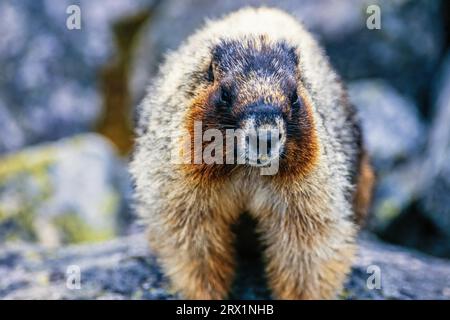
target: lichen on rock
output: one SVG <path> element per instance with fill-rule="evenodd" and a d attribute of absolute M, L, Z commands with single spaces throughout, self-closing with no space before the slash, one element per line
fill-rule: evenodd
<path fill-rule="evenodd" d="M 126 195 L 129 191 L 126 169 L 109 142 L 100 136 L 93 134 L 86 134 L 44 145 L 33 147 L 0 159 L 0 238 L 2 242 L 14 240 L 36 241 L 51 246 L 67 243 L 107 240 L 120 234 L 122 217 L 127 211 Z"/>

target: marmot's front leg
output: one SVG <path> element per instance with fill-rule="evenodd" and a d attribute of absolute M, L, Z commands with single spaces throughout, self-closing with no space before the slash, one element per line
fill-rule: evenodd
<path fill-rule="evenodd" d="M 275 299 L 335 299 L 342 289 L 346 276 L 350 270 L 355 249 L 353 244 L 354 226 L 349 222 L 340 221 L 335 223 L 330 221 L 307 220 L 310 217 L 300 216 L 301 212 L 289 211 L 282 214 L 278 212 L 273 212 L 264 217 L 261 233 L 264 237 L 267 248 L 265 254 L 267 265 L 266 269 L 269 283 Z"/>
<path fill-rule="evenodd" d="M 162 265 L 164 273 L 170 278 L 173 288 L 185 298 L 190 299 L 221 299 L 226 298 L 230 287 L 234 272 L 233 234 L 230 228 L 233 216 L 218 205 L 214 208 L 204 203 L 201 199 L 197 200 L 192 197 L 178 204 L 171 202 L 166 212 L 159 213 L 148 228 L 151 246 L 155 250 Z"/>

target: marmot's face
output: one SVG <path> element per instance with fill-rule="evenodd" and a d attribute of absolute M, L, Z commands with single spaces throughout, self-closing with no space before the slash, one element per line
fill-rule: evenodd
<path fill-rule="evenodd" d="M 263 165 L 283 156 L 286 149 L 286 144 L 291 134 L 295 134 L 294 120 L 298 115 L 302 104 L 298 97 L 297 90 L 297 57 L 294 49 L 283 43 L 266 43 L 263 38 L 248 40 L 244 42 L 230 41 L 224 41 L 212 49 L 212 60 L 208 74 L 209 80 L 214 89 L 210 97 L 209 103 L 213 109 L 213 118 L 219 128 L 241 129 L 237 143 L 237 147 L 241 151 L 239 155 L 245 157 L 248 162 L 253 165 Z"/>
<path fill-rule="evenodd" d="M 256 166 L 267 165 L 279 159 L 281 173 L 297 175 L 306 173 L 315 162 L 317 146 L 310 106 L 304 98 L 304 92 L 300 91 L 297 50 L 283 42 L 269 42 L 263 36 L 239 41 L 225 40 L 211 48 L 211 57 L 208 70 L 204 71 L 206 84 L 195 97 L 189 117 L 188 127 L 190 132 L 194 131 L 194 121 L 201 121 L 204 131 L 210 129 L 219 129 L 225 138 L 229 129 L 235 132 L 236 143 L 230 151 L 226 140 L 222 141 L 225 148 L 224 158 L 230 154 L 237 160 L 233 163 L 242 163 L 243 158 L 247 164 Z"/>

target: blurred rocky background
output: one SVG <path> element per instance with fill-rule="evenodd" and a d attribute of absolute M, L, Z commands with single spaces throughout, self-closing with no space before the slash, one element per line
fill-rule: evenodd
<path fill-rule="evenodd" d="M 170 298 L 152 258 L 147 258 L 142 248 L 135 255 L 131 248 L 142 241 L 130 200 L 131 188 L 126 166 L 133 144 L 133 123 L 134 111 L 167 51 L 175 48 L 207 18 L 213 18 L 247 5 L 266 5 L 282 8 L 299 18 L 324 46 L 333 64 L 347 84 L 351 101 L 359 108 L 366 144 L 376 170 L 378 180 L 370 219 L 367 226 L 371 240 L 362 240 L 362 252 L 349 283 L 348 298 L 448 298 L 450 294 L 450 263 L 423 254 L 450 259 L 450 6 L 446 1 L 408 0 L 383 1 L 369 0 L 247 0 L 102 0 L 19 1 L 1 0 L 0 5 L 0 192 L 0 297 L 18 298 Z M 90 266 L 89 278 L 98 285 L 88 293 L 67 294 L 59 290 L 64 278 L 63 266 L 78 263 Z M 365 274 L 364 261 L 379 263 L 387 268 L 393 283 L 382 295 L 361 292 Z M 366 27 L 367 7 L 377 3 L 381 10 L 381 29 L 370 30 Z M 67 7 L 74 4 L 81 8 L 81 30 L 67 30 Z M 426 270 L 436 270 L 428 289 L 418 284 L 427 274 Z M 264 293 L 249 293 L 244 289 L 237 289 L 236 297 L 262 297 Z M 403 247 L 392 247 L 380 244 L 376 237 Z M 112 284 L 105 281 L 109 276 L 115 279 Z M 420 262 L 408 264 L 408 260 Z"/>

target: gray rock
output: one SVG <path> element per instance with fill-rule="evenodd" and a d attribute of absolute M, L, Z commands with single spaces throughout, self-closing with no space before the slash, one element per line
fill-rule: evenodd
<path fill-rule="evenodd" d="M 417 152 L 420 148 L 420 142 L 416 147 L 416 152 L 408 155 L 405 163 L 380 172 L 376 190 L 375 199 L 373 208 L 374 216 L 370 224 L 371 228 L 381 235 L 385 239 L 401 244 L 411 246 L 432 254 L 445 257 L 450 257 L 450 129 L 449 125 L 450 121 L 450 55 L 448 55 L 435 82 L 434 109 L 429 134 L 423 151 Z M 390 138 L 386 137 L 380 141 L 380 145 L 398 141 L 413 146 L 414 141 L 409 141 L 410 136 L 408 132 L 414 133 L 414 130 L 405 130 Z M 386 126 L 386 132 L 391 132 L 393 127 L 398 131 L 399 124 L 395 122 L 395 126 Z M 402 124 L 408 123 L 408 117 L 399 113 Z M 367 119 L 376 119 L 376 114 Z M 370 130 L 367 134 L 373 134 Z"/>
<path fill-rule="evenodd" d="M 420 153 L 425 141 L 426 133 L 426 128 L 422 123 L 419 116 L 417 107 L 414 102 L 398 93 L 395 89 L 386 82 L 381 80 L 366 79 L 349 83 L 349 99 L 357 108 L 361 119 L 366 147 L 373 162 L 379 172 L 384 171 L 389 171 L 395 164 L 407 159 L 411 159 Z"/>
<path fill-rule="evenodd" d="M 0 150 L 12 150 L 17 149 L 24 145 L 25 141 L 25 135 L 20 126 L 17 122 L 12 115 L 9 110 L 0 99 L 0 137 L 9 137 L 7 138 L 0 139 Z"/>
<path fill-rule="evenodd" d="M 441 1 L 384 1 L 378 0 L 369 2 L 362 0 L 339 1 L 329 0 L 267 0 L 262 2 L 258 0 L 241 1 L 225 0 L 221 1 L 195 0 L 167 0 L 162 2 L 143 34 L 144 38 L 138 51 L 132 86 L 136 102 L 143 96 L 145 87 L 150 76 L 155 74 L 159 62 L 166 51 L 175 49 L 181 42 L 208 18 L 215 18 L 245 6 L 258 6 L 265 5 L 284 9 L 300 19 L 324 45 L 333 63 L 346 80 L 373 77 L 380 77 L 391 81 L 400 91 L 412 96 L 417 96 L 426 92 L 429 84 L 428 80 L 437 64 L 444 46 L 443 33 L 443 23 L 439 17 Z M 369 30 L 366 26 L 366 21 L 369 16 L 366 12 L 368 4 L 379 5 L 381 12 L 381 30 Z"/>
<path fill-rule="evenodd" d="M 349 83 L 349 100 L 357 107 L 361 120 L 365 145 L 377 173 L 377 182 L 375 189 L 371 220 L 369 226 L 377 232 L 383 232 L 419 195 L 426 177 L 421 175 L 422 171 L 423 161 L 416 160 L 422 156 L 427 134 L 426 126 L 421 122 L 416 104 L 402 95 L 385 81 L 377 79 L 365 79 Z"/>
<path fill-rule="evenodd" d="M 148 250 L 143 234 L 139 234 L 99 244 L 70 246 L 54 250 L 48 250 L 36 245 L 26 244 L 8 244 L 0 250 L 0 298 L 7 299 L 173 299 L 179 297 L 170 290 L 167 281 L 161 274 L 155 259 Z M 364 236 L 360 241 L 359 255 L 341 298 L 352 299 L 450 299 L 450 262 L 426 256 L 398 247 L 387 245 Z M 245 299 L 262 298 L 271 298 L 258 282 L 251 279 L 243 286 L 238 280 L 232 297 Z M 74 265 L 80 268 L 81 289 L 71 289 L 70 277 L 73 273 L 67 273 Z M 381 288 L 369 289 L 366 284 L 369 277 L 374 273 L 373 269 L 381 275 Z"/>
<path fill-rule="evenodd" d="M 90 129 L 101 111 L 101 100 L 96 85 L 97 72 L 100 66 L 113 56 L 114 44 L 112 37 L 112 23 L 120 17 L 129 15 L 150 5 L 154 0 L 98 1 L 79 0 L 49 1 L 19 1 L 6 0 L 0 2 L 0 25 L 3 35 L 0 40 L 0 64 L 2 68 L 2 75 L 0 79 L 0 154 L 18 149 L 22 146 L 60 138 Z M 81 30 L 67 30 L 66 23 L 67 15 L 66 10 L 69 5 L 79 5 L 81 9 Z"/>
<path fill-rule="evenodd" d="M 428 178 L 428 183 L 423 184 L 423 196 L 421 202 L 425 212 L 434 222 L 436 226 L 450 238 L 450 124 L 450 54 L 448 54 L 443 66 L 438 82 L 434 108 L 435 112 L 432 123 L 427 152 L 425 158 L 423 170 L 423 174 Z"/>
<path fill-rule="evenodd" d="M 118 235 L 127 206 L 126 196 L 129 191 L 128 178 L 124 163 L 119 160 L 114 149 L 109 142 L 100 136 L 93 134 L 86 134 L 52 143 L 28 148 L 0 159 L 0 242 L 19 240 L 38 241 L 46 245 L 53 246 L 64 243 L 89 241 L 109 239 Z"/>
<path fill-rule="evenodd" d="M 402 214 L 418 199 L 423 192 L 423 186 L 428 180 L 423 171 L 423 163 L 420 158 L 397 167 L 393 170 L 379 175 L 375 188 L 373 204 L 371 209 L 373 214 L 370 217 L 369 225 L 374 232 L 383 233 L 390 227 L 394 220 L 398 218 Z"/>

